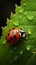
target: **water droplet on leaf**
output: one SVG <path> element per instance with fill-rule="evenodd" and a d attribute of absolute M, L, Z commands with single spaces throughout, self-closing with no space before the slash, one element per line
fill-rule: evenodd
<path fill-rule="evenodd" d="M 22 13 L 23 11 L 23 9 L 20 9 L 19 12 Z"/>
<path fill-rule="evenodd" d="M 32 49 L 31 48 L 31 46 L 29 45 L 25 48 L 28 50 Z"/>
<path fill-rule="evenodd" d="M 18 21 L 14 21 L 16 22 L 12 23 L 16 26 L 18 25 Z"/>
<path fill-rule="evenodd" d="M 23 51 L 21 49 L 20 54 L 23 54 Z"/>
<path fill-rule="evenodd" d="M 32 34 L 30 29 L 28 29 L 28 34 Z"/>
<path fill-rule="evenodd" d="M 26 6 L 26 3 L 22 4 L 25 6 Z"/>
<path fill-rule="evenodd" d="M 27 15 L 27 11 L 26 12 L 25 10 L 24 15 Z"/>
<path fill-rule="evenodd" d="M 5 41 L 4 39 L 3 44 L 6 44 L 6 40 Z"/>
<path fill-rule="evenodd" d="M 28 21 L 29 20 L 33 20 L 34 18 L 34 16 L 27 16 Z"/>

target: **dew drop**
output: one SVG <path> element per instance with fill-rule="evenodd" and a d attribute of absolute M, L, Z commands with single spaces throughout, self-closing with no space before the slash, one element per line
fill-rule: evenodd
<path fill-rule="evenodd" d="M 27 11 L 26 12 L 25 10 L 24 15 L 27 15 Z"/>
<path fill-rule="evenodd" d="M 28 34 L 32 34 L 31 30 L 29 28 L 28 30 Z"/>
<path fill-rule="evenodd" d="M 34 18 L 34 16 L 27 16 L 28 21 L 29 20 L 33 20 Z"/>
<path fill-rule="evenodd" d="M 23 54 L 23 51 L 21 49 L 20 54 Z"/>
<path fill-rule="evenodd" d="M 22 4 L 25 6 L 26 6 L 26 3 Z"/>
<path fill-rule="evenodd" d="M 5 41 L 4 39 L 3 44 L 6 44 L 6 40 Z"/>
<path fill-rule="evenodd" d="M 19 16 L 19 18 L 22 18 L 22 16 Z"/>
<path fill-rule="evenodd" d="M 22 13 L 23 11 L 23 9 L 20 9 L 19 12 Z"/>
<path fill-rule="evenodd" d="M 31 48 L 31 46 L 29 45 L 25 48 L 28 50 L 32 49 Z"/>
<path fill-rule="evenodd" d="M 12 23 L 16 26 L 18 25 L 18 21 L 14 21 L 16 22 Z"/>

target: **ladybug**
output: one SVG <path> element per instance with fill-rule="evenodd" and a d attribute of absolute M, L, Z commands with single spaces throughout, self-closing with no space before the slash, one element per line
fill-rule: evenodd
<path fill-rule="evenodd" d="M 22 37 L 25 37 L 26 35 L 26 31 L 22 29 L 18 28 L 12 28 L 11 30 L 10 28 L 6 35 L 6 40 L 9 44 L 13 44 L 17 41 Z"/>

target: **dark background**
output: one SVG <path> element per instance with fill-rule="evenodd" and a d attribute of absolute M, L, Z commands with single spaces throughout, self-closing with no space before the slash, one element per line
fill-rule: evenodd
<path fill-rule="evenodd" d="M 6 26 L 6 21 L 7 17 L 10 18 L 10 14 L 11 12 L 15 13 L 15 5 L 16 3 L 19 7 L 20 5 L 20 1 L 22 0 L 0 0 L 0 38 L 2 34 L 2 32 L 1 25 L 2 27 Z"/>

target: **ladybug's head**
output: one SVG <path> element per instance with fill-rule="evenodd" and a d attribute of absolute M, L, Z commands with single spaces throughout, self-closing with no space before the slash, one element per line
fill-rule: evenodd
<path fill-rule="evenodd" d="M 20 37 L 25 37 L 26 35 L 26 31 L 22 29 L 20 29 L 19 32 Z"/>

